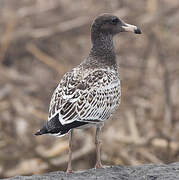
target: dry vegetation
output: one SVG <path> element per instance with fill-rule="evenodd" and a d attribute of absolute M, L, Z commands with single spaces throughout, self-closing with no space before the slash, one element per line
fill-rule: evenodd
<path fill-rule="evenodd" d="M 105 164 L 133 165 L 147 163 L 166 163 L 179 161 L 179 78 L 179 63 L 178 59 L 179 49 L 179 5 L 178 0 L 137 0 L 133 1 L 127 0 L 102 0 L 98 1 L 92 0 L 85 1 L 81 0 L 0 0 L 0 7 L 0 130 L 0 177 L 6 177 L 18 174 L 31 174 L 57 170 L 64 170 L 66 166 L 68 147 L 67 137 L 59 138 L 44 136 L 34 138 L 33 134 L 47 119 L 48 107 L 51 95 L 53 91 L 63 74 L 79 63 L 88 53 L 90 46 L 90 24 L 95 15 L 106 12 L 112 12 L 128 22 L 138 25 L 143 31 L 143 35 L 139 36 L 132 34 L 124 34 L 114 38 L 119 57 L 120 71 L 122 82 L 122 102 L 119 109 L 103 128 L 103 153 L 102 158 Z M 93 167 L 95 158 L 94 143 L 94 129 L 76 130 L 74 144 L 73 165 L 75 169 L 85 169 Z"/>

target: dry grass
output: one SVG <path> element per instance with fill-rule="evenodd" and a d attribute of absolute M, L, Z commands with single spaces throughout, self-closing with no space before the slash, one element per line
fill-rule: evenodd
<path fill-rule="evenodd" d="M 115 38 L 116 47 L 119 57 L 120 72 L 122 81 L 122 102 L 120 107 L 114 115 L 105 125 L 102 136 L 103 142 L 103 153 L 102 158 L 105 164 L 133 165 L 147 163 L 167 163 L 179 161 L 179 110 L 179 63 L 178 59 L 179 45 L 179 27 L 177 23 L 179 19 L 179 4 L 177 0 L 170 1 L 150 0 L 142 1 L 116 0 L 112 1 L 106 0 L 102 1 L 64 0 L 20 0 L 1 0 L 0 6 L 0 104 L 0 177 L 6 177 L 18 174 L 31 174 L 57 170 L 64 170 L 66 166 L 68 146 L 66 137 L 61 139 L 45 136 L 34 138 L 33 134 L 47 119 L 49 101 L 53 91 L 63 74 L 74 66 L 80 63 L 88 53 L 90 46 L 90 24 L 95 15 L 106 12 L 112 12 L 128 22 L 138 25 L 143 31 L 143 35 L 123 34 Z M 93 129 L 75 131 L 74 152 L 74 169 L 85 169 L 93 167 L 95 155 L 93 137 Z"/>

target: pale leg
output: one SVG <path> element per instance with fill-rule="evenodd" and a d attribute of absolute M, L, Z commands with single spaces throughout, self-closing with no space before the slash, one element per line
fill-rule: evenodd
<path fill-rule="evenodd" d="M 101 126 L 97 126 L 96 129 L 95 141 L 96 149 L 96 163 L 95 168 L 103 168 L 101 161 L 101 142 L 99 138 L 101 129 Z"/>
<path fill-rule="evenodd" d="M 69 157 L 67 171 L 69 173 L 73 172 L 72 171 L 72 167 L 71 163 L 72 159 L 72 141 L 73 129 L 71 129 L 69 133 Z"/>

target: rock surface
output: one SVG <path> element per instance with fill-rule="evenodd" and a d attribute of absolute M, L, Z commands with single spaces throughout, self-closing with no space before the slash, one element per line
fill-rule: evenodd
<path fill-rule="evenodd" d="M 179 180 L 179 161 L 178 163 L 174 163 L 167 165 L 161 164 L 157 165 L 149 164 L 150 165 L 132 166 L 127 167 L 117 166 L 107 167 L 104 169 L 92 169 L 84 171 L 71 173 L 72 174 L 68 174 L 64 172 L 54 172 L 47 174 L 42 175 L 24 176 L 19 176 L 6 179 L 7 180 L 58 180 L 85 180 L 97 180 L 95 179 L 102 180 L 109 180 L 113 179 L 122 180 Z"/>

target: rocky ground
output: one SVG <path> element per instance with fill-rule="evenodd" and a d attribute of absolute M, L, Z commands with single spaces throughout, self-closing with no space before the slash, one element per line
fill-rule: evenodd
<path fill-rule="evenodd" d="M 125 180 L 179 180 L 179 163 L 173 163 L 169 165 L 160 164 L 156 165 L 151 164 L 147 165 L 123 167 L 121 166 L 116 166 L 108 167 L 104 169 L 91 169 L 84 171 L 79 171 L 74 173 L 68 174 L 64 172 L 54 172 L 47 174 L 41 175 L 25 176 L 21 176 L 13 177 L 5 180 L 31 180 L 36 179 L 41 180 L 39 179 L 48 180 L 57 180 L 55 179 L 62 180 L 77 180 L 86 179 L 84 180 L 93 179 L 108 180 L 112 179 Z"/>

